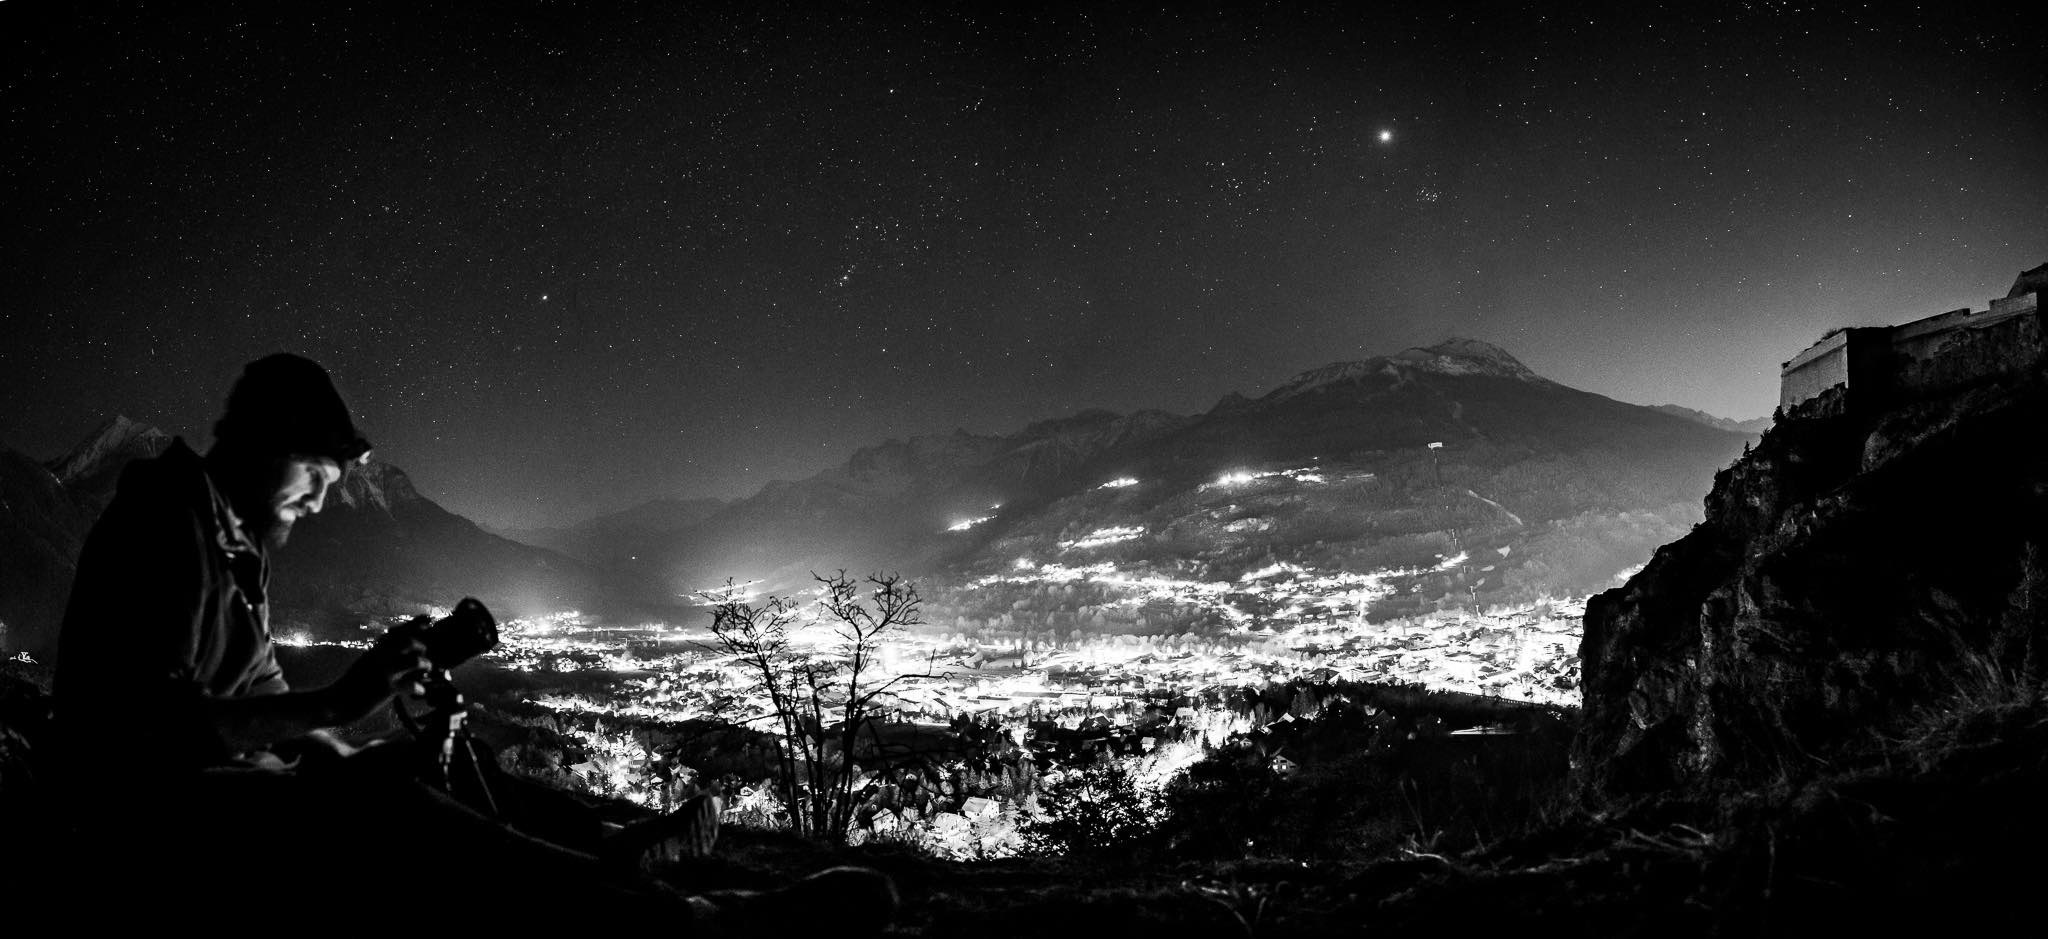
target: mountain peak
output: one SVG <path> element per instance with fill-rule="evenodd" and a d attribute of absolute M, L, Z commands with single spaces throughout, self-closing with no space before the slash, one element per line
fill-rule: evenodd
<path fill-rule="evenodd" d="M 171 436 L 156 428 L 118 414 L 101 425 L 68 453 L 48 466 L 51 472 L 66 485 L 72 485 L 98 474 L 112 460 L 123 462 L 130 458 L 156 456 L 170 443 Z"/>
<path fill-rule="evenodd" d="M 1516 367 L 1525 367 L 1514 356 L 1499 346 L 1481 340 L 1453 336 L 1429 347 L 1423 347 L 1423 351 L 1444 355 L 1489 360 Z"/>
<path fill-rule="evenodd" d="M 400 468 L 374 457 L 365 463 L 350 467 L 337 488 L 336 497 L 340 504 L 356 509 L 376 509 L 388 514 L 396 507 L 423 500 L 407 474 Z"/>
<path fill-rule="evenodd" d="M 1454 337 L 1427 347 L 1414 347 L 1392 355 L 1359 361 L 1337 362 L 1301 373 L 1260 399 L 1269 402 L 1284 400 L 1322 387 L 1360 380 L 1376 375 L 1400 378 L 1406 373 L 1420 371 L 1446 375 L 1508 378 L 1543 384 L 1549 383 L 1500 347 L 1478 340 Z"/>
<path fill-rule="evenodd" d="M 1389 357 L 1392 361 L 1447 374 L 1477 374 L 1537 381 L 1543 380 L 1507 351 L 1495 345 L 1479 340 L 1453 336 L 1432 346 L 1412 348 Z"/>

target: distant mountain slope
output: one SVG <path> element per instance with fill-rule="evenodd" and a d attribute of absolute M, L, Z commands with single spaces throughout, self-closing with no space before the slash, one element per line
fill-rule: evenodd
<path fill-rule="evenodd" d="M 66 602 L 85 525 L 84 516 L 58 480 L 44 465 L 13 449 L 0 444 L 0 655 L 26 651 L 35 657 L 47 657 L 55 647 L 55 626 Z"/>
<path fill-rule="evenodd" d="M 121 468 L 130 459 L 158 455 L 172 439 L 158 429 L 118 415 L 100 425 L 63 456 L 46 464 L 0 445 L 0 650 L 47 658 L 54 653 L 57 627 L 66 604 L 78 554 L 89 526 L 110 499 Z"/>
<path fill-rule="evenodd" d="M 1130 622 L 1179 622 L 1262 608 L 1261 590 L 1276 597 L 1266 615 L 1281 621 L 1353 609 L 1376 618 L 1534 600 L 1598 590 L 1696 522 L 1714 471 L 1740 454 L 1746 438 L 1544 380 L 1499 348 L 1466 339 L 1313 370 L 1256 399 L 1227 398 L 1209 413 L 1140 446 L 1103 454 L 1088 485 L 1028 513 L 991 520 L 957 570 L 986 577 L 1023 564 L 1111 565 L 1110 583 L 1171 580 L 1183 598 L 1227 589 L 1237 600 L 1180 604 Z M 974 622 L 1005 614 L 1000 605 L 1047 608 L 1051 623 L 1069 622 L 1074 612 L 1042 576 L 1033 591 L 964 591 L 933 610 Z M 1358 584 L 1348 597 L 1336 586 L 1348 579 Z"/>
<path fill-rule="evenodd" d="M 630 508 L 564 527 L 497 530 L 496 534 L 524 544 L 545 548 L 592 563 L 610 563 L 658 550 L 664 543 L 714 515 L 729 504 L 729 500 L 712 498 L 659 498 Z"/>
<path fill-rule="evenodd" d="M 655 502 L 556 534 L 578 559 L 496 536 L 426 500 L 399 469 L 376 461 L 353 472 L 330 510 L 301 523 L 278 562 L 278 596 L 284 610 L 397 609 L 478 594 L 510 615 L 573 606 L 665 614 L 682 598 L 731 578 L 783 593 L 809 585 L 811 571 L 901 571 L 927 584 L 932 618 L 1029 630 L 1107 621 L 1163 629 L 1221 616 L 1236 623 L 1355 610 L 1383 617 L 1591 592 L 1697 522 L 1713 472 L 1740 454 L 1748 437 L 1691 419 L 1569 388 L 1539 376 L 1503 349 L 1471 339 L 1309 370 L 1254 399 L 1232 393 L 1202 416 L 1086 411 L 1000 435 L 946 433 L 881 443 L 805 480 L 773 483 L 735 503 Z M 40 476 L 17 459 L 9 483 L 32 506 L 56 484 L 82 519 L 99 511 L 124 460 L 161 450 L 162 434 L 118 418 Z M 56 544 L 38 571 L 61 569 L 83 522 L 13 521 L 9 544 Z M 1103 580 L 1083 591 L 1054 581 L 1083 566 Z M 998 589 L 976 587 L 988 578 L 1022 569 L 1039 572 Z M 62 519 L 61 508 L 18 515 Z M 1343 582 L 1345 597 L 1314 592 Z"/>
<path fill-rule="evenodd" d="M 49 469 L 90 518 L 96 518 L 113 496 L 121 469 L 132 459 L 156 457 L 168 446 L 174 438 L 154 427 L 117 414 L 97 428 L 64 456 L 49 464 Z"/>
<path fill-rule="evenodd" d="M 1652 406 L 1654 410 L 1695 421 L 1718 429 L 1755 436 L 1759 436 L 1771 426 L 1773 420 L 1769 415 L 1744 421 L 1737 421 L 1716 416 L 1709 413 L 1672 404 Z"/>
<path fill-rule="evenodd" d="M 1477 448 L 1499 457 L 1545 453 L 1626 453 L 1683 475 L 1656 485 L 1665 497 L 1689 493 L 1696 483 L 1702 493 L 1713 469 L 1741 444 L 1651 410 L 1563 386 L 1535 375 L 1501 349 L 1471 340 L 1455 340 L 1441 345 L 1314 370 L 1284 384 L 1259 399 L 1216 410 L 1131 457 L 1138 465 L 1157 473 L 1212 473 L 1234 461 L 1292 461 L 1423 448 L 1434 441 L 1458 451 Z"/>
<path fill-rule="evenodd" d="M 425 605 L 450 606 L 466 594 L 479 597 L 502 618 L 577 608 L 590 609 L 605 598 L 593 571 L 583 563 L 548 550 L 520 544 L 488 532 L 421 495 L 403 469 L 373 458 L 368 464 L 352 468 L 326 510 L 296 524 L 288 543 L 276 556 L 272 588 L 281 607 L 305 615 L 323 611 L 403 611 Z"/>
<path fill-rule="evenodd" d="M 893 442 L 858 452 L 845 465 L 799 482 L 774 483 L 693 528 L 648 570 L 680 593 L 730 577 L 779 591 L 801 586 L 812 569 L 901 569 L 934 584 L 933 613 L 985 620 L 1001 611 L 946 587 L 1022 565 L 1107 563 L 1130 577 L 1237 578 L 1277 563 L 1356 572 L 1438 566 L 1442 559 L 1482 547 L 1493 555 L 1462 570 L 1415 575 L 1372 603 L 1381 615 L 1601 588 L 1696 521 L 1713 472 L 1742 452 L 1745 436 L 1557 384 L 1536 374 L 1503 349 L 1473 340 L 1456 341 L 1307 371 L 1255 399 L 1233 394 L 1199 417 L 1089 412 L 1003 436 L 952 435 Z"/>
<path fill-rule="evenodd" d="M 643 563 L 646 576 L 684 596 L 732 577 L 741 580 L 765 579 L 790 588 L 808 583 L 810 571 L 890 569 L 925 570 L 957 549 L 955 540 L 934 537 L 960 520 L 987 515 L 1000 502 L 1031 503 L 1065 493 L 1102 454 L 1141 443 L 1184 425 L 1188 419 L 1156 410 L 1124 416 L 1097 410 L 1032 424 L 1013 435 L 991 436 L 958 432 L 888 441 L 856 452 L 846 463 L 799 482 L 771 482 L 752 497 L 728 505 Z"/>

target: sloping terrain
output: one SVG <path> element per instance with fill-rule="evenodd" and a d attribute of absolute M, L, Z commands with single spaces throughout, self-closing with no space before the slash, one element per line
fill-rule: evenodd
<path fill-rule="evenodd" d="M 551 550 L 589 563 L 616 566 L 652 553 L 718 512 L 729 500 L 705 498 L 686 499 L 660 498 L 614 513 L 564 527 L 493 530 L 494 533 L 520 543 Z"/>
<path fill-rule="evenodd" d="M 1653 406 L 1656 410 L 1698 422 L 1708 426 L 1752 436 L 1759 436 L 1769 429 L 1773 422 L 1772 416 L 1768 415 L 1762 417 L 1739 421 L 1719 417 L 1699 410 L 1671 404 Z"/>
<path fill-rule="evenodd" d="M 1111 628 L 1176 624 L 1176 632 L 1218 622 L 1299 622 L 1362 611 L 1376 619 L 1537 601 L 1601 589 L 1694 523 L 1713 471 L 1741 453 L 1746 436 L 1551 383 L 1493 345 L 1454 339 L 1438 346 L 1311 370 L 1254 400 L 1232 395 L 1198 418 L 1090 412 L 997 438 L 964 434 L 919 438 L 864 450 L 845 465 L 801 482 L 775 484 L 696 525 L 646 567 L 680 594 L 733 579 L 771 592 L 801 589 L 815 570 L 900 570 L 925 584 L 931 618 L 940 627 L 1072 630 L 1106 618 Z M 1254 581 L 1291 583 L 1269 610 L 1241 596 Z"/>
<path fill-rule="evenodd" d="M 728 504 L 661 502 L 559 533 L 576 558 L 498 538 L 421 497 L 401 470 L 376 462 L 354 471 L 332 509 L 301 523 L 278 561 L 279 612 L 319 624 L 321 611 L 385 612 L 479 595 L 512 616 L 578 608 L 643 619 L 678 615 L 676 600 L 731 579 L 781 593 L 808 587 L 812 571 L 900 570 L 923 585 L 933 625 L 961 630 L 1184 632 L 1215 624 L 1277 628 L 1360 614 L 1375 620 L 1529 603 L 1601 589 L 1694 523 L 1712 471 L 1742 451 L 1744 436 L 1555 384 L 1484 342 L 1453 340 L 1436 346 L 1310 370 L 1254 400 L 1232 394 L 1203 416 L 1090 411 L 998 436 L 957 433 L 892 441 L 856 452 L 844 465 Z M 167 438 L 133 421 L 114 419 L 40 475 L 29 460 L 10 473 L 8 550 L 24 554 L 10 629 L 19 637 L 46 629 L 84 526 L 103 507 L 126 460 L 159 452 Z M 53 478 L 69 507 L 48 492 Z"/>
<path fill-rule="evenodd" d="M 765 580 L 784 590 L 808 583 L 810 572 L 837 569 L 895 569 L 924 572 L 942 568 L 959 554 L 960 541 L 938 537 L 963 517 L 984 516 L 1003 503 L 1034 504 L 1068 492 L 1093 475 L 1086 468 L 1103 453 L 1140 444 L 1186 421 L 1162 412 L 1141 412 L 1127 416 L 1092 410 L 1067 418 L 1036 423 L 1013 435 L 997 437 L 958 432 L 889 442 L 858 451 L 843 465 L 798 482 L 775 482 L 696 525 L 646 566 L 647 575 L 686 595 L 731 578 L 742 581 Z"/>
<path fill-rule="evenodd" d="M 48 656 L 55 647 L 54 626 L 63 613 L 86 523 L 85 516 L 46 467 L 18 452 L 0 445 L 0 655 L 25 652 L 35 657 Z"/>
<path fill-rule="evenodd" d="M 1709 499 L 1706 524 L 1660 551 L 1640 576 L 1589 604 L 1582 649 L 1587 690 L 1586 750 L 1608 755 L 1590 764 L 1595 788 L 1618 794 L 1652 792 L 1705 780 L 1760 782 L 1796 774 L 1844 744 L 1934 703 L 1944 690 L 1975 674 L 2040 675 L 2048 639 L 2047 503 L 2042 496 L 2048 468 L 2040 449 L 2014 445 L 2035 433 L 2048 411 L 2048 389 L 2037 376 L 1906 404 L 1877 416 L 1821 407 L 1779 423 L 1753 452 L 1721 474 Z"/>
<path fill-rule="evenodd" d="M 318 621 L 320 612 L 383 613 L 411 612 L 435 605 L 446 607 L 465 596 L 477 596 L 502 618 L 591 606 L 607 599 L 594 572 L 580 561 L 493 535 L 418 493 L 403 469 L 373 459 L 368 465 L 352 468 L 339 492 L 323 512 L 297 523 L 285 548 L 278 552 L 272 577 L 280 610 Z M 635 596 L 612 594 L 621 613 L 634 609 Z"/>

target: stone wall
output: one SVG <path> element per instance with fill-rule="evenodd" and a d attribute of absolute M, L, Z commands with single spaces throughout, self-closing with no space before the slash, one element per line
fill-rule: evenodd
<path fill-rule="evenodd" d="M 1843 330 L 1825 338 L 1786 363 L 1782 372 L 1780 409 L 1788 412 L 1797 405 L 1814 398 L 1830 388 L 1848 383 L 1848 330 Z"/>
<path fill-rule="evenodd" d="M 1860 402 L 1883 401 L 1891 387 L 1894 365 L 1891 350 L 1891 327 L 1859 327 L 1841 330 L 1825 338 L 1786 363 L 1782 374 L 1780 411 L 1787 414 L 1833 388 L 1842 388 Z"/>
<path fill-rule="evenodd" d="M 1969 308 L 1962 308 L 1893 327 L 1891 343 L 1898 356 L 1901 367 L 1910 367 L 1917 363 L 1923 364 L 1931 361 L 1955 330 L 1968 328 L 1971 324 L 1972 312 Z"/>
<path fill-rule="evenodd" d="M 2042 357 L 2042 335 L 2039 320 L 2033 315 L 2007 315 L 1999 318 L 1993 313 L 1977 313 L 1974 320 L 1940 333 L 1914 338 L 1911 345 L 1898 346 L 1898 389 L 1906 394 L 1929 394 L 1955 390 L 1989 378 L 2018 374 L 2031 369 Z"/>
<path fill-rule="evenodd" d="M 1953 390 L 1993 377 L 2014 375 L 2034 368 L 2042 359 L 2048 336 L 2044 336 L 2036 292 L 1994 300 L 1987 311 L 1960 309 L 1893 327 L 1866 327 L 1841 330 L 1822 339 L 1783 365 L 1779 411 L 1790 415 L 1832 388 L 1847 388 L 1857 410 L 1876 415 L 1910 397 Z"/>

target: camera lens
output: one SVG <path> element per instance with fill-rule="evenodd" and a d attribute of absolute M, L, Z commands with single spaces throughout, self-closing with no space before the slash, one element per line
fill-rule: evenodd
<path fill-rule="evenodd" d="M 419 638 L 426 647 L 427 658 L 439 669 L 451 669 L 495 647 L 499 641 L 496 622 L 485 606 L 471 596 L 461 601 L 450 615 L 432 624 L 421 632 Z"/>

